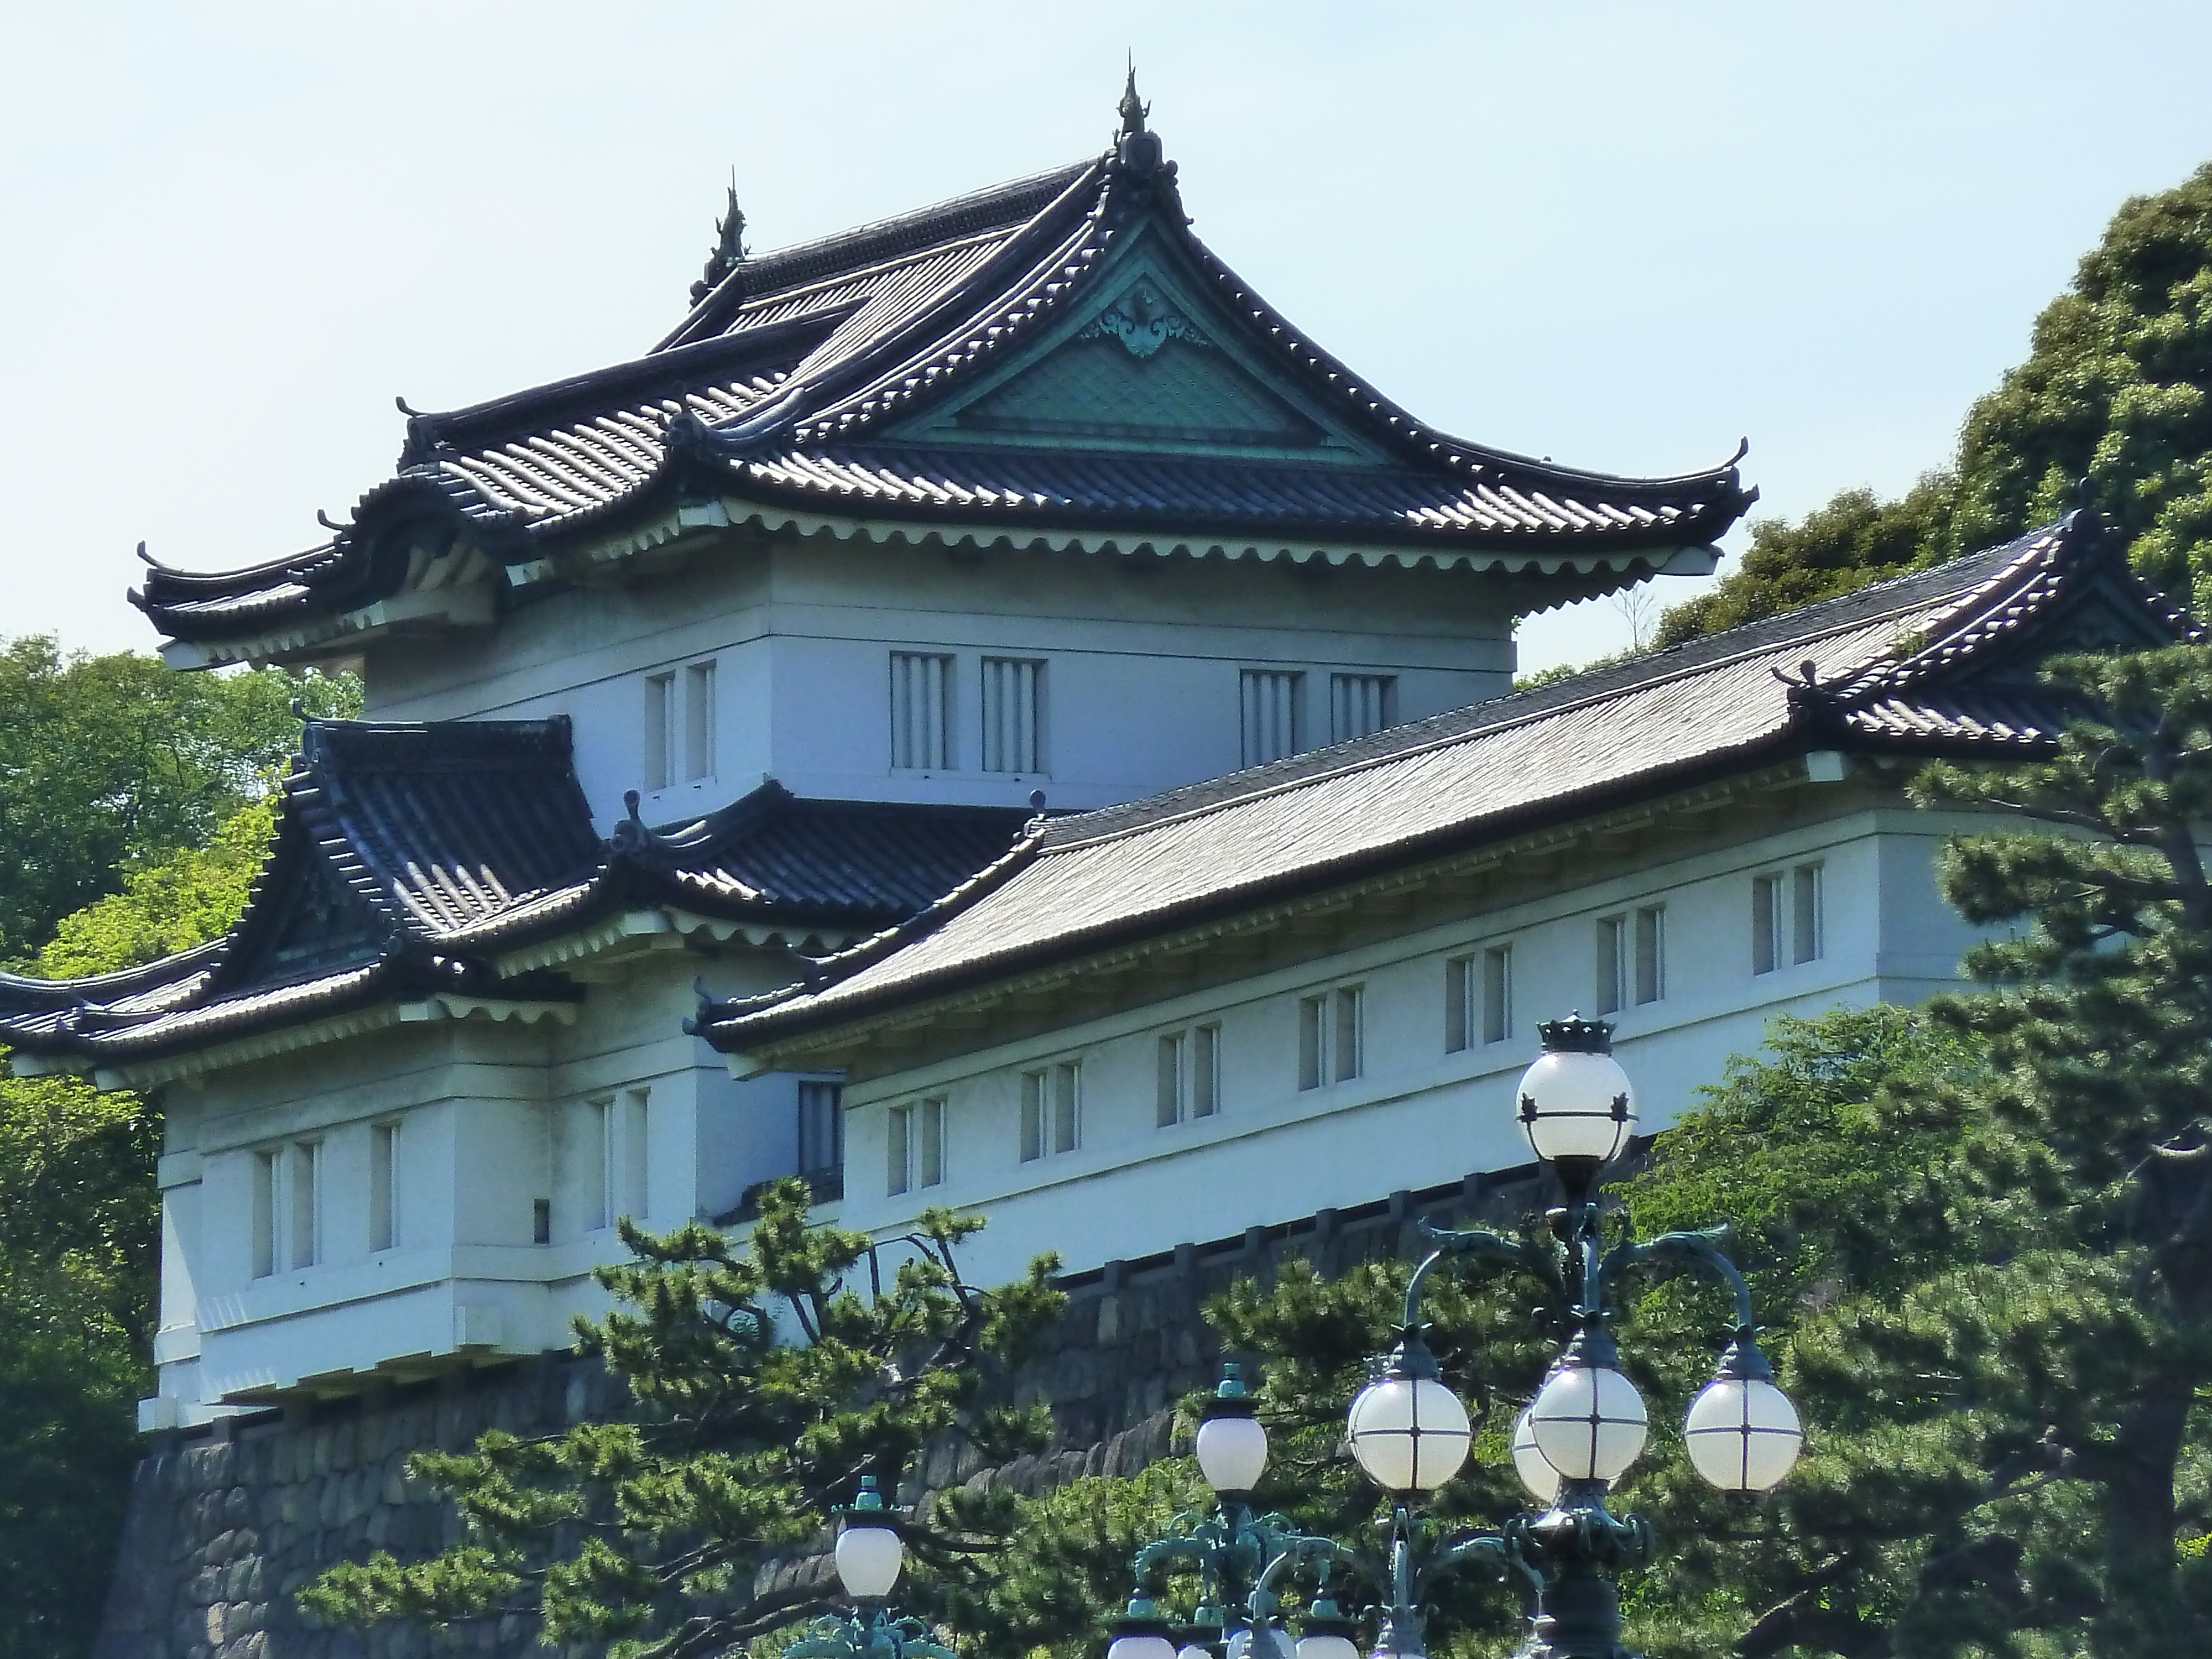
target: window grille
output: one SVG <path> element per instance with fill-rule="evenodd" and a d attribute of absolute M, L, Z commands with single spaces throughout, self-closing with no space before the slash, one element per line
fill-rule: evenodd
<path fill-rule="evenodd" d="M 1819 959 L 1825 954 L 1823 887 L 1823 868 L 1819 863 L 1798 866 L 1793 872 L 1793 962 L 1802 963 Z"/>
<path fill-rule="evenodd" d="M 1043 747 L 1045 664 L 1039 660 L 987 657 L 981 661 L 982 766 L 987 772 L 1041 773 L 1047 769 Z"/>
<path fill-rule="evenodd" d="M 289 1265 L 295 1270 L 313 1267 L 323 1260 L 321 1185 L 323 1165 L 323 1146 L 320 1141 L 296 1143 L 290 1150 L 289 1219 Z"/>
<path fill-rule="evenodd" d="M 1172 1127 L 1182 1121 L 1188 1112 L 1185 1067 L 1186 1034 L 1179 1032 L 1163 1036 L 1158 1042 L 1157 1058 L 1156 1126 L 1162 1127 Z"/>
<path fill-rule="evenodd" d="M 644 787 L 647 793 L 666 788 L 677 777 L 677 757 L 673 750 L 678 732 L 675 676 L 671 672 L 647 676 L 645 681 L 643 756 Z"/>
<path fill-rule="evenodd" d="M 617 1212 L 641 1224 L 650 1216 L 650 1120 L 649 1090 L 635 1089 L 624 1092 L 622 1103 L 620 1160 L 620 1203 Z"/>
<path fill-rule="evenodd" d="M 684 778 L 689 781 L 708 780 L 714 775 L 715 716 L 715 665 L 712 660 L 688 665 L 684 672 Z"/>
<path fill-rule="evenodd" d="M 1369 735 L 1395 723 L 1395 676 L 1335 672 L 1330 676 L 1331 741 L 1340 742 Z"/>
<path fill-rule="evenodd" d="M 1482 959 L 1482 1042 L 1486 1044 L 1505 1041 L 1512 1035 L 1512 956 L 1510 944 L 1486 948 Z"/>
<path fill-rule="evenodd" d="M 1660 1000 L 1664 994 L 1664 906 L 1639 908 L 1635 915 L 1635 1000 L 1639 1006 Z"/>
<path fill-rule="evenodd" d="M 896 1195 L 941 1184 L 945 1178 L 945 1099 L 940 1097 L 891 1107 L 889 1115 L 887 1194 Z"/>
<path fill-rule="evenodd" d="M 1191 1034 L 1191 1066 L 1190 1116 L 1196 1120 L 1217 1115 L 1220 1109 L 1220 1027 L 1217 1023 L 1195 1026 Z"/>
<path fill-rule="evenodd" d="M 588 1233 L 603 1230 L 613 1224 L 613 1167 L 614 1103 L 611 1096 L 586 1102 L 577 1153 L 582 1231 Z"/>
<path fill-rule="evenodd" d="M 1626 917 L 1620 915 L 1601 918 L 1596 924 L 1595 1006 L 1601 1014 L 1618 1012 L 1626 1004 L 1625 958 Z"/>
<path fill-rule="evenodd" d="M 1281 759 L 1297 752 L 1300 747 L 1298 710 L 1304 675 L 1293 671 L 1243 670 L 1241 674 L 1243 764 L 1251 766 Z"/>
<path fill-rule="evenodd" d="M 1080 1143 L 1080 1063 L 1066 1061 L 1024 1073 L 1019 1152 L 1024 1163 L 1075 1150 Z"/>
<path fill-rule="evenodd" d="M 1219 1109 L 1219 1024 L 1208 1024 L 1161 1036 L 1158 1044 L 1155 1122 L 1161 1128 L 1216 1115 Z"/>
<path fill-rule="evenodd" d="M 941 771 L 951 766 L 952 658 L 947 655 L 895 652 L 890 653 L 891 765 L 895 769 Z"/>
<path fill-rule="evenodd" d="M 817 1200 L 838 1196 L 842 1192 L 843 1152 L 843 1116 L 841 1086 L 837 1083 L 815 1080 L 799 1083 L 797 1107 L 798 1174 L 807 1182 Z"/>
<path fill-rule="evenodd" d="M 370 1230 L 369 1246 L 372 1253 L 393 1249 L 399 1243 L 401 1233 L 398 1200 L 398 1151 L 400 1127 L 397 1122 L 384 1122 L 371 1126 L 369 1186 Z"/>
<path fill-rule="evenodd" d="M 257 1279 L 273 1275 L 277 1269 L 276 1225 L 279 1212 L 280 1159 L 277 1152 L 265 1151 L 254 1153 L 252 1202 L 252 1276 Z"/>
<path fill-rule="evenodd" d="M 1781 918 L 1780 894 L 1781 877 L 1763 874 L 1753 878 L 1752 915 L 1752 966 L 1754 975 L 1772 972 L 1780 964 L 1782 955 L 1779 931 Z"/>
<path fill-rule="evenodd" d="M 1321 1088 L 1326 1082 L 1350 1080 L 1362 1075 L 1364 993 L 1362 987 L 1350 986 L 1300 999 L 1298 1008 L 1299 1087 L 1302 1091 Z"/>

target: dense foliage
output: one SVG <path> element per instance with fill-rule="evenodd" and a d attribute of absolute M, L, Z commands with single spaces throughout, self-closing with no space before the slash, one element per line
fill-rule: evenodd
<path fill-rule="evenodd" d="M 865 1475 L 892 1492 L 926 1446 L 959 1435 L 994 1461 L 1037 1447 L 1046 1427 L 1040 1413 L 986 1404 L 986 1385 L 1018 1359 L 1061 1305 L 1046 1257 L 1016 1285 L 980 1292 L 958 1277 L 955 1249 L 981 1223 L 933 1210 L 907 1237 L 880 1247 L 866 1236 L 808 1224 L 808 1189 L 795 1178 L 771 1184 L 742 1251 L 702 1224 L 657 1238 L 623 1224 L 635 1261 L 596 1272 L 619 1304 L 602 1323 L 578 1322 L 580 1347 L 602 1358 L 636 1402 L 626 1419 L 534 1438 L 488 1432 L 469 1455 L 416 1454 L 410 1473 L 453 1495 L 467 1525 L 465 1542 L 434 1560 L 404 1566 L 387 1554 L 333 1571 L 301 1595 L 309 1610 L 336 1622 L 474 1619 L 514 1608 L 539 1614 L 548 1641 L 589 1643 L 619 1659 L 718 1654 L 827 1609 L 835 1585 L 817 1577 L 763 1583 L 760 1566 L 819 1545 L 835 1506 L 852 1501 Z M 975 1496 L 933 1503 L 908 1542 L 917 1571 L 958 1585 L 972 1576 L 968 1556 L 998 1539 L 1006 1504 Z"/>
<path fill-rule="evenodd" d="M 220 936 L 241 908 L 272 826 L 264 778 L 297 744 L 296 697 L 312 712 L 352 713 L 359 700 L 354 682 L 264 673 L 222 678 L 179 674 L 145 657 L 64 658 L 49 639 L 32 638 L 0 646 L 0 819 L 9 836 L 10 860 L 0 872 L 0 957 L 43 977 L 78 976 L 120 970 Z M 13 1659 L 65 1659 L 88 1646 L 112 1561 L 131 1468 L 140 1454 L 132 1406 L 148 1389 L 156 1267 L 158 1119 L 137 1097 L 69 1077 L 0 1078 L 0 1651 Z"/>
<path fill-rule="evenodd" d="M 1897 501 L 1878 501 L 1867 491 L 1848 492 L 1797 524 L 1760 522 L 1741 565 L 1708 593 L 1673 609 L 1663 617 L 1655 642 L 1665 646 L 2012 538 L 2077 504 L 2077 481 L 2087 479 L 2087 502 L 2106 513 L 2126 538 L 2136 568 L 2169 594 L 2204 613 L 2212 601 L 2212 165 L 2173 190 L 2125 203 L 2065 290 L 2036 319 L 2030 356 L 1969 411 L 1953 462 Z"/>
<path fill-rule="evenodd" d="M 0 842 L 9 852 L 0 869 L 0 963 L 30 958 L 64 918 L 118 890 L 128 871 L 206 843 L 220 824 L 259 793 L 264 779 L 295 753 L 300 731 L 295 701 L 311 715 L 343 716 L 358 711 L 358 686 L 348 678 L 295 678 L 276 670 L 222 676 L 174 672 L 153 658 L 127 652 L 97 657 L 62 653 L 52 637 L 31 635 L 0 644 Z"/>

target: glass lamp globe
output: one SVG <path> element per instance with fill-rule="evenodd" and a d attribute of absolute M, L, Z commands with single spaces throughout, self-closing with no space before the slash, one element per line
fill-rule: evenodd
<path fill-rule="evenodd" d="M 1255 1402 L 1247 1395 L 1238 1365 L 1231 1362 L 1223 1366 L 1223 1376 L 1214 1397 L 1206 1401 L 1195 1440 L 1195 1454 L 1205 1479 L 1217 1493 L 1246 1493 L 1255 1489 L 1267 1465 L 1268 1449 L 1265 1430 L 1256 1419 Z"/>
<path fill-rule="evenodd" d="M 1387 1376 L 1369 1384 L 1353 1401 L 1348 1414 L 1348 1435 L 1353 1455 L 1367 1475 L 1387 1492 L 1426 1492 L 1439 1486 L 1456 1474 L 1467 1457 L 1472 1438 L 1470 1423 L 1463 1406 L 1449 1389 L 1434 1377 Z"/>
<path fill-rule="evenodd" d="M 1537 1445 L 1529 1409 L 1525 1408 L 1516 1420 L 1510 1446 L 1511 1456 L 1516 1474 L 1524 1486 L 1537 1501 L 1548 1506 L 1556 1500 L 1562 1480 L 1559 1471 L 1544 1458 Z"/>
<path fill-rule="evenodd" d="M 1295 1648 L 1295 1659 L 1361 1659 L 1352 1633 L 1356 1626 L 1342 1614 L 1332 1595 L 1324 1588 L 1310 1607 Z"/>
<path fill-rule="evenodd" d="M 1611 1481 L 1620 1478 L 1640 1454 L 1648 1432 L 1648 1416 L 1640 1394 L 1622 1373 L 1608 1368 L 1571 1365 L 1553 1372 L 1528 1408 L 1531 1431 L 1538 1452 L 1564 1479 Z"/>
<path fill-rule="evenodd" d="M 1280 1626 L 1270 1626 L 1238 1630 L 1231 1636 L 1225 1646 L 1225 1659 L 1292 1659 L 1292 1646 L 1286 1633 Z"/>
<path fill-rule="evenodd" d="M 1792 1402 L 1771 1381 L 1723 1376 L 1707 1385 L 1692 1403 L 1685 1425 L 1685 1445 L 1693 1467 L 1702 1478 L 1724 1492 L 1768 1491 L 1786 1477 L 1797 1460 L 1804 1441 L 1802 1424 Z"/>
<path fill-rule="evenodd" d="M 835 1546 L 835 1565 L 841 1583 L 848 1595 L 860 1601 L 886 1598 L 896 1582 L 902 1565 L 903 1543 L 885 1510 L 873 1476 L 862 1477 L 860 1492 L 852 1507 L 845 1511 Z"/>
<path fill-rule="evenodd" d="M 1610 1054 L 1611 1026 L 1604 1022 L 1587 1022 L 1577 1017 L 1540 1025 L 1545 1050 L 1523 1074 L 1517 1089 L 1520 1125 L 1540 1160 L 1599 1165 L 1609 1161 L 1626 1149 L 1638 1126 L 1634 1093 L 1626 1074 Z"/>
<path fill-rule="evenodd" d="M 1175 1659 L 1216 1659 L 1211 1649 L 1200 1644 L 1188 1643 L 1176 1652 Z"/>
<path fill-rule="evenodd" d="M 1107 1659 L 1178 1659 L 1177 1650 L 1167 1636 L 1154 1630 L 1123 1631 L 1114 1638 L 1107 1649 Z"/>

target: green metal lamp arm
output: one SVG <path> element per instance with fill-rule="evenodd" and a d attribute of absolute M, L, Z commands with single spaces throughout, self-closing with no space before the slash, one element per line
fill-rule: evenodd
<path fill-rule="evenodd" d="M 1722 1279 L 1734 1296 L 1738 1334 L 1750 1333 L 1755 1323 L 1751 1291 L 1742 1273 L 1718 1247 L 1729 1237 L 1731 1228 L 1724 1224 L 1708 1229 L 1664 1233 L 1640 1244 L 1628 1240 L 1617 1245 L 1606 1255 L 1602 1274 L 1607 1279 L 1649 1262 L 1674 1261 L 1697 1265 Z"/>
<path fill-rule="evenodd" d="M 1499 1259 L 1512 1262 L 1541 1278 L 1553 1265 L 1526 1241 L 1482 1229 L 1458 1231 L 1441 1229 L 1425 1220 L 1419 1224 L 1421 1234 L 1437 1247 L 1419 1264 L 1408 1282 L 1404 1301 L 1404 1327 L 1409 1330 L 1419 1328 L 1420 1301 L 1431 1273 L 1445 1258 L 1467 1255 Z"/>

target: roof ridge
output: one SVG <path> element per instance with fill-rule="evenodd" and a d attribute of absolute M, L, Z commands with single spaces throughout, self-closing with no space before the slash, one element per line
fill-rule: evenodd
<path fill-rule="evenodd" d="M 684 337 L 711 323 L 720 327 L 746 301 L 765 298 L 859 266 L 862 262 L 878 263 L 1032 217 L 1108 157 L 1103 154 L 942 200 L 917 209 L 744 258 L 690 311 L 676 328 L 648 350 L 647 356 L 697 343 Z"/>
<path fill-rule="evenodd" d="M 1783 631 L 1753 643 L 1741 639 L 1734 650 L 1709 651 L 1712 644 L 1794 620 L 1808 622 L 1823 613 L 1855 610 L 1867 597 L 2002 553 L 2021 552 L 2048 532 L 2039 532 L 1992 548 L 1673 647 L 1585 670 L 1541 687 L 1507 693 L 1380 732 L 1227 775 L 1231 778 L 1283 768 L 1287 776 L 1233 793 L 1212 793 L 1224 780 L 1206 780 L 1149 799 L 1163 805 L 1184 794 L 1205 796 L 1186 807 L 1135 817 L 1090 835 L 1069 834 L 1088 819 L 1133 813 L 1147 802 L 1127 803 L 1055 820 L 1041 851 L 1048 854 L 1086 847 L 1347 774 L 1473 739 L 1531 720 L 1560 715 L 1682 672 L 1705 672 L 1850 626 L 1869 625 L 1914 608 L 1900 593 L 1891 592 L 1892 604 L 1826 626 Z M 1402 740 L 1329 764 L 1314 763 L 1336 750 L 1371 744 L 1395 732 Z M 1418 729 L 1449 722 L 1449 730 L 1424 738 L 1412 736 Z M 1692 659 L 1667 662 L 1676 653 L 1706 652 Z M 1469 720 L 1478 711 L 1498 711 L 1496 718 Z M 1527 699 L 1528 705 L 1510 711 L 1499 708 Z M 1586 681 L 1580 695 L 1560 695 Z M 1977 589 L 1968 588 L 1958 595 L 1961 603 Z"/>

